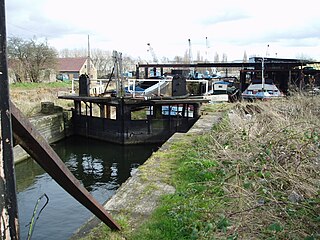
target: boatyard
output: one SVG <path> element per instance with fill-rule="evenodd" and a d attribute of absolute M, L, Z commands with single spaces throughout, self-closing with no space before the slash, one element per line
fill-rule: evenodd
<path fill-rule="evenodd" d="M 65 115 L 62 109 L 49 102 L 42 102 L 42 114 L 35 118 L 34 123 L 40 122 L 41 117 L 52 114 L 56 115 L 55 111 L 60 112 L 62 117 L 57 124 L 68 128 L 69 133 L 63 128 L 45 125 L 43 135 L 47 131 L 55 137 L 55 133 L 63 133 L 62 137 L 73 135 L 78 135 L 82 137 L 97 139 L 122 145 L 148 144 L 152 143 L 163 144 L 158 154 L 170 149 L 172 144 L 178 143 L 189 136 L 202 136 L 223 119 L 223 113 L 212 114 L 205 106 L 244 100 L 264 100 L 276 98 L 275 87 L 269 89 L 270 77 L 278 92 L 282 92 L 281 98 L 291 95 L 289 89 L 296 89 L 294 94 L 301 94 L 303 90 L 308 97 L 316 96 L 314 90 L 318 83 L 319 71 L 307 66 L 316 63 L 299 60 L 283 59 L 259 59 L 254 63 L 228 64 L 218 65 L 214 64 L 182 65 L 159 65 L 137 66 L 136 72 L 139 73 L 134 80 L 124 79 L 121 74 L 102 82 L 92 80 L 85 74 L 80 76 L 78 83 L 72 82 L 71 90 L 65 91 L 59 91 L 57 98 L 71 102 Z M 11 111 L 13 118 L 13 130 L 18 143 L 66 190 L 76 199 L 90 210 L 110 228 L 121 230 L 118 220 L 125 214 L 125 218 L 129 225 L 128 236 L 138 234 L 131 231 L 149 218 L 160 202 L 160 197 L 169 194 L 175 194 L 176 188 L 168 177 L 175 173 L 157 161 L 166 161 L 153 156 L 144 164 L 127 167 L 133 174 L 103 207 L 77 181 L 72 172 L 68 171 L 58 155 L 53 152 L 45 139 L 39 133 L 34 131 L 28 119 L 24 118 L 21 112 L 11 102 Z M 193 79 L 188 68 L 195 68 L 222 67 L 228 73 L 228 68 L 238 68 L 239 78 L 232 76 L 204 79 Z M 160 68 L 170 70 L 173 76 L 166 75 L 158 79 L 146 78 L 140 80 L 140 66 L 148 73 L 150 69 Z M 86 236 L 100 221 L 95 218 L 79 229 L 74 238 Z M 260 107 L 247 105 L 244 118 L 261 112 Z M 149 176 L 144 176 L 145 171 L 150 172 L 157 171 L 166 173 L 155 178 Z M 115 58 L 115 70 L 119 71 L 121 64 L 121 58 Z M 226 95 L 223 101 L 216 100 L 215 95 Z M 256 79 L 260 79 L 257 88 L 250 88 Z M 311 91 L 311 95 L 305 91 L 306 85 Z M 224 110 L 224 114 L 237 105 Z M 80 164 L 85 164 L 83 157 Z M 70 188 L 70 181 L 75 185 Z M 248 99 L 245 94 L 253 96 Z M 129 201 L 133 204 L 124 204 Z M 314 78 L 314 82 L 309 81 Z M 53 142 L 60 139 L 56 138 Z"/>
<path fill-rule="evenodd" d="M 11 240 L 28 239 L 80 239 L 84 240 L 103 239 L 123 240 L 176 239 L 320 239 L 320 160 L 319 106 L 320 102 L 320 70 L 319 39 L 316 34 L 316 12 L 307 1 L 298 8 L 293 4 L 289 11 L 283 12 L 284 7 L 272 1 L 246 4 L 230 1 L 215 3 L 203 0 L 194 5 L 163 1 L 155 8 L 148 3 L 127 1 L 102 3 L 98 1 L 53 3 L 45 0 L 28 3 L 0 0 L 0 173 L 1 239 Z M 296 16 L 306 11 L 308 5 L 308 14 L 297 20 Z"/>
<path fill-rule="evenodd" d="M 62 109 L 49 102 L 43 102 L 41 111 L 43 116 L 61 114 L 59 125 L 67 126 L 69 133 L 63 128 L 46 125 L 43 129 L 54 136 L 63 133 L 62 138 L 71 135 L 79 135 L 83 137 L 97 139 L 122 145 L 129 145 L 153 143 L 163 144 L 158 154 L 171 149 L 170 145 L 178 143 L 189 136 L 204 134 L 222 119 L 222 114 L 212 114 L 201 108 L 206 105 L 219 104 L 219 102 L 233 102 L 246 100 L 244 93 L 251 91 L 249 100 L 266 99 L 270 97 L 254 97 L 255 93 L 275 95 L 274 88 L 268 89 L 270 75 L 274 81 L 274 86 L 278 86 L 277 91 L 282 92 L 282 97 L 289 96 L 289 88 L 296 89 L 297 93 L 302 92 L 302 86 L 312 87 L 317 85 L 319 75 L 317 70 L 309 69 L 306 65 L 315 63 L 300 60 L 276 59 L 258 59 L 256 63 L 227 64 L 221 65 L 165 65 L 137 66 L 138 77 L 133 80 L 126 80 L 122 77 L 115 77 L 114 83 L 110 85 L 111 80 L 94 84 L 88 76 L 81 75 L 78 83 L 73 82 L 70 91 L 59 91 L 58 99 L 69 101 L 74 104 L 66 104 L 70 107 L 64 114 Z M 132 175 L 104 206 L 108 212 L 121 219 L 125 212 L 125 218 L 133 230 L 150 217 L 159 203 L 161 195 L 174 194 L 176 189 L 167 177 L 173 174 L 168 168 L 156 169 L 158 158 L 151 157 L 147 162 L 140 167 L 136 165 L 129 167 L 129 172 L 134 171 Z M 198 79 L 190 78 L 190 67 L 197 69 L 204 67 L 223 67 L 228 72 L 228 68 L 238 68 L 239 78 L 232 76 L 204 79 Z M 157 68 L 170 69 L 171 73 L 177 73 L 172 77 L 167 76 L 157 79 L 140 78 L 140 66 L 149 73 L 149 68 L 153 69 Z M 14 130 L 20 129 L 18 133 L 25 131 L 23 136 L 34 135 L 32 128 L 17 110 L 13 108 L 14 118 Z M 95 217 L 77 231 L 73 238 L 85 237 L 93 228 L 98 226 L 99 220 Z M 31 145 L 20 137 L 19 142 L 31 156 L 38 160 L 37 152 L 41 149 L 41 144 L 35 149 L 36 141 Z M 164 176 L 160 175 L 156 178 L 144 176 L 146 167 L 148 172 L 156 171 L 165 172 Z M 53 175 L 63 187 L 66 182 L 62 181 L 63 175 L 73 178 L 70 173 L 61 171 L 61 175 Z M 106 215 L 108 225 L 120 229 L 120 225 L 110 215 Z M 50 152 L 49 147 L 45 146 L 47 159 L 51 159 L 59 164 L 59 158 Z M 250 107 L 245 111 L 248 116 L 254 115 L 259 107 Z M 40 130 L 41 120 L 41 114 L 34 119 L 35 125 Z M 54 174 L 45 162 L 39 162 L 50 174 Z M 258 88 L 250 89 L 251 84 L 255 83 L 255 79 L 259 79 Z M 223 95 L 228 96 L 221 101 L 214 95 Z M 76 199 L 81 197 L 69 189 Z M 134 234 L 130 229 L 126 229 L 129 235 Z M 91 210 L 98 215 L 100 210 Z M 153 181 L 143 182 L 145 178 Z M 150 184 L 154 190 L 149 192 Z M 133 204 L 122 204 L 129 201 Z M 61 139 L 54 138 L 51 142 Z M 115 68 L 119 67 L 115 61 Z M 316 79 L 312 83 L 309 79 Z M 25 123 L 26 130 L 22 130 Z M 192 83 L 193 89 L 189 91 Z M 116 60 L 121 63 L 121 59 Z M 143 194 L 147 191 L 148 195 Z"/>

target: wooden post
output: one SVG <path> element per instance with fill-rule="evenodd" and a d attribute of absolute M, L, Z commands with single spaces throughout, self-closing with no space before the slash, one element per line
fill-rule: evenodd
<path fill-rule="evenodd" d="M 0 198 L 1 218 L 0 223 L 1 239 L 19 239 L 19 231 L 18 214 L 16 194 L 15 179 L 13 155 L 12 147 L 13 142 L 12 134 L 11 117 L 9 107 L 9 84 L 7 66 L 6 36 L 5 6 L 4 0 L 0 0 Z"/>
<path fill-rule="evenodd" d="M 106 111 L 106 117 L 107 119 L 111 119 L 111 109 L 110 105 L 106 105 L 105 109 Z"/>
<path fill-rule="evenodd" d="M 136 79 L 139 79 L 140 77 L 140 72 L 139 67 L 140 66 L 136 65 Z"/>
<path fill-rule="evenodd" d="M 105 106 L 104 104 L 98 104 L 100 111 L 100 118 L 105 118 L 106 117 Z"/>
<path fill-rule="evenodd" d="M 145 67 L 145 77 L 143 78 L 148 79 L 148 67 Z"/>

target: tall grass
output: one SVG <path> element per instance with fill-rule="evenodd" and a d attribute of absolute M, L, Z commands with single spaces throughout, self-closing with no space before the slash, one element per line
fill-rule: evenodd
<path fill-rule="evenodd" d="M 71 83 L 67 82 L 54 82 L 52 83 L 22 83 L 10 84 L 10 98 L 19 109 L 27 116 L 31 116 L 35 115 L 39 113 L 41 109 L 41 102 L 48 102 L 46 101 L 54 102 L 55 106 L 60 106 L 65 108 L 69 108 L 73 106 L 72 101 L 62 100 L 64 99 L 58 99 L 58 93 L 60 90 L 69 91 L 71 90 Z"/>
<path fill-rule="evenodd" d="M 161 206 L 150 221 L 142 226 L 139 231 L 135 232 L 129 239 L 310 239 L 320 239 L 320 133 L 320 101 L 319 97 L 307 98 L 298 96 L 293 98 L 267 102 L 245 103 L 235 104 L 233 109 L 226 118 L 209 133 L 199 137 L 191 144 L 186 144 L 180 152 L 179 169 L 174 181 L 177 190 L 175 194 L 164 198 Z"/>

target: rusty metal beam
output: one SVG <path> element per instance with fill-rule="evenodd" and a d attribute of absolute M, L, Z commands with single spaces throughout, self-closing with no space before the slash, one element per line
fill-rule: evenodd
<path fill-rule="evenodd" d="M 51 147 L 32 125 L 14 105 L 11 101 L 10 104 L 10 108 L 11 112 L 14 137 L 18 144 L 19 144 L 23 147 L 25 151 L 29 153 L 31 157 L 35 159 L 40 166 L 61 186 L 77 200 L 113 230 L 120 230 L 120 226 L 116 223 L 100 203 L 96 201 L 74 176 Z"/>

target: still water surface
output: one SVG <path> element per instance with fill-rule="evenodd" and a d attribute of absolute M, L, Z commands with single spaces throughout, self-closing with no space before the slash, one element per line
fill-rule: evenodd
<path fill-rule="evenodd" d="M 142 164 L 152 153 L 158 149 L 159 145 L 145 145 L 125 146 L 88 139 L 76 136 L 66 139 L 55 144 L 53 148 L 71 171 L 82 183 L 89 192 L 102 204 L 113 195 L 118 187 L 127 179 L 138 166 Z M 45 240 L 67 239 L 82 225 L 92 216 L 92 213 L 80 204 L 61 187 L 35 162 L 31 158 L 15 166 L 17 183 L 19 219 L 21 238 L 26 240 L 29 228 L 27 225 L 30 221 L 35 205 L 39 197 L 45 193 L 49 198 L 49 202 L 42 212 L 35 226 L 32 238 L 34 240 Z M 45 204 L 44 197 L 39 204 L 38 211 Z"/>

